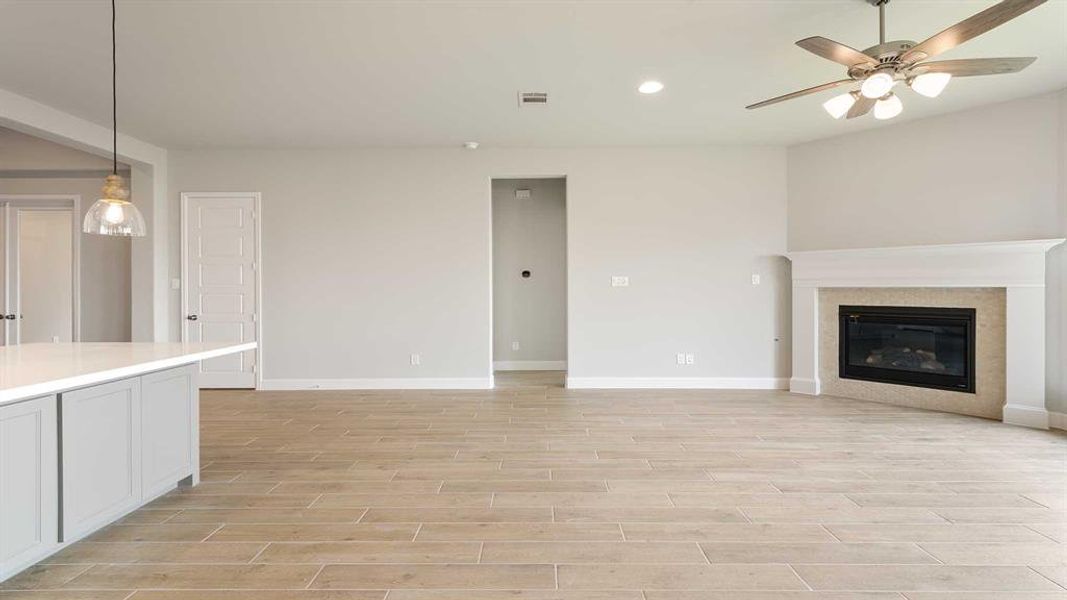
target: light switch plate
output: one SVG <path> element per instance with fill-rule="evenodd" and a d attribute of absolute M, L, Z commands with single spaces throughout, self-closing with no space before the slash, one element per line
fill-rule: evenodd
<path fill-rule="evenodd" d="M 611 287 L 629 287 L 629 280 L 628 276 L 611 276 Z"/>
<path fill-rule="evenodd" d="M 752 274 L 751 279 L 752 286 L 753 285 L 760 285 L 761 279 L 760 275 L 758 274 Z"/>
<path fill-rule="evenodd" d="M 520 350 L 520 342 L 514 340 L 511 344 L 511 350 L 516 351 Z"/>
<path fill-rule="evenodd" d="M 686 354 L 684 353 L 678 353 L 676 357 L 677 364 L 680 365 L 685 365 L 686 363 Z"/>
<path fill-rule="evenodd" d="M 417 366 L 421 365 L 421 354 L 410 354 L 410 364 L 413 366 Z"/>

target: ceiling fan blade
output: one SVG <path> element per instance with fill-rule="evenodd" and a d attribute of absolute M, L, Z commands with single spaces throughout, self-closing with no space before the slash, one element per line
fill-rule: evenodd
<path fill-rule="evenodd" d="M 948 73 L 955 77 L 965 77 L 1004 74 L 1019 72 L 1027 67 L 1035 61 L 1037 57 L 1015 57 L 1007 58 L 963 59 L 920 63 L 911 71 L 917 74 L 926 73 Z"/>
<path fill-rule="evenodd" d="M 905 63 L 913 63 L 936 56 L 1007 22 L 1029 11 L 1046 2 L 1048 0 L 1003 0 L 997 4 L 966 19 L 931 37 L 901 55 L 901 61 Z"/>
<path fill-rule="evenodd" d="M 877 65 L 877 61 L 871 57 L 853 48 L 829 39 L 819 36 L 814 36 L 797 41 L 796 45 L 823 58 L 833 61 L 848 67 L 853 67 L 859 65 L 868 65 L 873 66 Z"/>
<path fill-rule="evenodd" d="M 849 79 L 845 79 L 824 84 L 780 96 L 747 106 L 746 109 L 755 109 L 815 93 L 834 88 L 845 84 L 854 83 L 855 80 Z"/>
<path fill-rule="evenodd" d="M 871 99 L 859 94 L 855 102 L 846 115 L 847 119 L 851 119 L 863 116 L 871 111 L 878 99 Z"/>

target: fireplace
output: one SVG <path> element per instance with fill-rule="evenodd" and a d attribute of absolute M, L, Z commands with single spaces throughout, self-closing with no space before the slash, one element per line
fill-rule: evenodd
<path fill-rule="evenodd" d="M 839 378 L 854 379 L 975 393 L 975 310 L 968 308 L 939 308 L 884 306 L 839 306 Z"/>

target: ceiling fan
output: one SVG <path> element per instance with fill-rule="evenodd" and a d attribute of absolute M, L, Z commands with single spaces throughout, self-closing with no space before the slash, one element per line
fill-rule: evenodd
<path fill-rule="evenodd" d="M 923 96 L 936 97 L 943 91 L 952 77 L 963 77 L 1006 74 L 1020 71 L 1035 61 L 1036 57 L 965 59 L 924 62 L 1019 16 L 1042 4 L 1047 0 L 1005 0 L 958 23 L 920 43 L 904 40 L 885 42 L 885 9 L 890 0 L 865 0 L 879 9 L 879 44 L 861 51 L 817 35 L 798 41 L 797 45 L 819 56 L 848 67 L 847 78 L 776 97 L 745 107 L 755 109 L 845 85 L 860 83 L 860 88 L 832 98 L 822 105 L 834 119 L 860 117 L 873 110 L 876 119 L 890 119 L 900 114 L 904 108 L 901 100 L 892 90 L 901 81 Z"/>

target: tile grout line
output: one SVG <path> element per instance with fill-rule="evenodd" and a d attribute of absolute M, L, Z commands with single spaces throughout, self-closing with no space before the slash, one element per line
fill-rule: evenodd
<path fill-rule="evenodd" d="M 201 539 L 199 543 L 204 543 L 214 535 L 226 526 L 226 523 L 222 523 L 215 529 L 205 537 Z"/>
<path fill-rule="evenodd" d="M 805 580 L 795 568 L 793 564 L 790 563 L 787 565 L 793 573 L 805 586 L 810 591 L 814 591 L 810 584 Z"/>
<path fill-rule="evenodd" d="M 256 559 L 260 557 L 272 544 L 274 542 L 267 542 L 248 562 L 248 564 L 255 564 Z"/>
<path fill-rule="evenodd" d="M 1067 587 L 1038 571 L 1034 566 L 1027 565 L 1025 568 L 1027 568 L 1041 577 L 1049 581 L 1063 590 L 1067 590 Z"/>
<path fill-rule="evenodd" d="M 327 565 L 323 563 L 316 572 L 314 576 L 310 579 L 304 589 L 310 591 L 311 587 L 320 575 Z"/>

